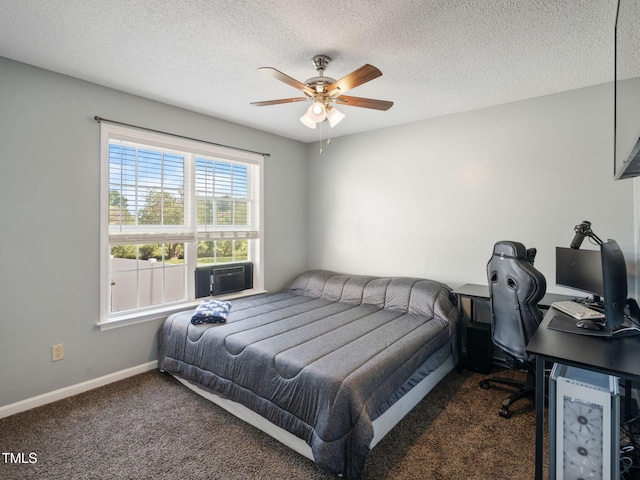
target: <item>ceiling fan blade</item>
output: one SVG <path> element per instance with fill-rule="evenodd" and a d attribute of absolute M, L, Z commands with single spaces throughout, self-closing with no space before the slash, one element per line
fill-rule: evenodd
<path fill-rule="evenodd" d="M 365 65 L 330 85 L 326 87 L 328 92 L 331 96 L 343 93 L 378 77 L 382 75 L 382 72 L 377 68 L 366 63 Z"/>
<path fill-rule="evenodd" d="M 358 97 L 346 96 L 342 95 L 334 99 L 335 103 L 343 105 L 367 108 L 386 111 L 393 106 L 393 102 L 381 100 Z"/>
<path fill-rule="evenodd" d="M 257 70 L 259 70 L 266 74 L 291 86 L 298 89 L 311 96 L 315 93 L 313 89 L 305 84 L 296 80 L 274 68 L 270 67 L 262 67 Z"/>
<path fill-rule="evenodd" d="M 294 98 L 289 98 L 281 99 L 266 101 L 255 102 L 251 102 L 251 105 L 258 106 L 265 106 L 297 102 L 303 101 L 307 101 L 309 99 L 306 97 L 298 97 Z"/>

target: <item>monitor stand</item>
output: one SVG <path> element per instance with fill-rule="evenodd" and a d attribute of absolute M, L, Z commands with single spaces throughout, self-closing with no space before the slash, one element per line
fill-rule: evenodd
<path fill-rule="evenodd" d="M 640 334 L 640 328 L 637 324 L 625 317 L 623 324 L 619 326 L 611 328 L 609 326 L 604 328 L 610 330 L 612 337 L 623 337 L 636 335 Z"/>

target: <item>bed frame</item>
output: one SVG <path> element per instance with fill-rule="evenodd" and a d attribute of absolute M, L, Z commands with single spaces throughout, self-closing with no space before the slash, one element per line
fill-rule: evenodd
<path fill-rule="evenodd" d="M 238 418 L 266 433 L 283 444 L 312 461 L 314 460 L 311 449 L 305 441 L 278 426 L 241 404 L 225 398 L 204 389 L 189 381 L 173 374 L 178 381 L 194 392 L 224 409 Z M 451 355 L 442 365 L 426 377 L 373 422 L 374 430 L 374 436 L 370 445 L 371 450 L 454 368 L 457 362 L 455 355 Z"/>

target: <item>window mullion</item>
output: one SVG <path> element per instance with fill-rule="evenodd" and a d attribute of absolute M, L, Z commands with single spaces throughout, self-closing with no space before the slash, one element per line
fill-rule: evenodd
<path fill-rule="evenodd" d="M 196 235 L 197 231 L 197 197 L 195 187 L 195 159 L 193 154 L 185 154 L 184 167 L 184 182 L 183 186 L 184 192 L 184 210 L 185 226 Z"/>
<path fill-rule="evenodd" d="M 198 213 L 196 181 L 196 173 L 195 154 L 190 154 L 185 154 L 184 161 L 184 206 L 185 226 L 194 233 L 194 241 L 190 242 L 185 242 L 184 246 L 185 252 L 185 270 L 186 294 L 189 299 L 194 299 L 195 283 L 194 275 L 189 275 L 189 272 L 193 272 L 197 266 L 198 248 Z"/>
<path fill-rule="evenodd" d="M 139 153 L 137 147 L 135 150 L 135 176 L 134 174 L 135 180 L 135 203 L 134 216 L 135 214 L 134 223 L 135 225 L 139 225 L 139 218 L 140 196 L 139 171 Z"/>

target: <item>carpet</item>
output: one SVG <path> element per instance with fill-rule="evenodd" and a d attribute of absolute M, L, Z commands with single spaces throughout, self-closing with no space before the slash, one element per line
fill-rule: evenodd
<path fill-rule="evenodd" d="M 185 480 L 213 479 L 236 480 L 259 479 L 293 479 L 326 480 L 336 478 L 322 472 L 312 462 L 187 389 L 170 376 L 157 371 L 152 371 L 0 420 L 0 480 L 69 479 Z M 534 477 L 535 431 L 535 414 L 532 400 L 522 400 L 512 407 L 514 414 L 509 420 L 498 416 L 500 402 L 510 391 L 499 387 L 483 390 L 477 384 L 485 376 L 474 373 L 453 371 L 399 424 L 372 450 L 366 465 L 363 480 L 466 479 L 530 479 Z M 504 371 L 503 375 L 525 377 L 520 372 Z"/>

